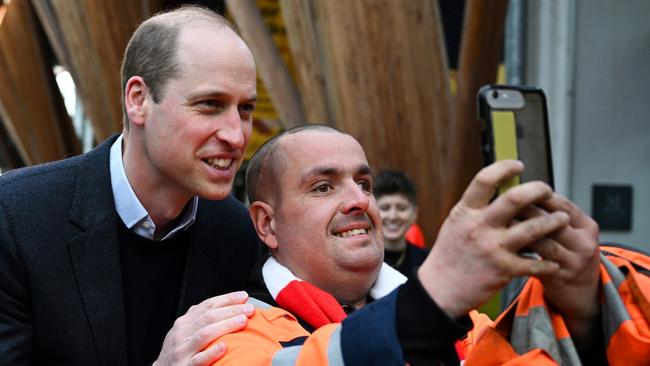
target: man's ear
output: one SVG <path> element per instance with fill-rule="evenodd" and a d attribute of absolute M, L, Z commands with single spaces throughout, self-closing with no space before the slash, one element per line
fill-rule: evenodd
<path fill-rule="evenodd" d="M 147 97 L 149 92 L 143 79 L 139 76 L 133 76 L 126 83 L 124 94 L 124 104 L 127 116 L 130 122 L 136 125 L 140 125 L 144 124 L 146 112 Z"/>
<path fill-rule="evenodd" d="M 249 207 L 249 214 L 253 222 L 254 227 L 262 241 L 271 249 L 277 249 L 278 243 L 275 233 L 275 224 L 273 208 L 267 203 L 259 201 L 254 201 Z"/>

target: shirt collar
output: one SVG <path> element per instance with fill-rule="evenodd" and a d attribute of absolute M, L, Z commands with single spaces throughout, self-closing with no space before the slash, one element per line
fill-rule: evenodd
<path fill-rule="evenodd" d="M 270 293 L 274 299 L 278 296 L 279 292 L 293 280 L 302 281 L 301 279 L 296 277 L 288 268 L 281 264 L 273 257 L 269 257 L 262 268 L 263 279 Z M 399 272 L 383 262 L 377 278 L 369 291 L 370 297 L 375 300 L 382 298 L 391 292 L 402 284 L 406 282 L 407 278 Z"/>
<path fill-rule="evenodd" d="M 129 230 L 143 237 L 154 240 L 155 225 L 148 213 L 135 194 L 129 182 L 125 172 L 122 156 L 122 147 L 123 135 L 120 135 L 111 147 L 110 156 L 110 172 L 113 195 L 116 210 L 121 220 Z M 198 197 L 194 196 L 182 212 L 178 220 L 178 224 L 171 229 L 161 240 L 167 239 L 180 230 L 185 229 L 191 225 L 195 220 L 198 204 Z"/>

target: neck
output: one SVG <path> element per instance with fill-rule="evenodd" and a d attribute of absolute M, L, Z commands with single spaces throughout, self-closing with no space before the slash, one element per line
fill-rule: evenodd
<path fill-rule="evenodd" d="M 123 162 L 126 176 L 136 196 L 156 225 L 156 231 L 164 231 L 173 220 L 177 218 L 192 197 L 190 193 L 172 187 L 166 178 L 161 176 L 159 172 L 149 164 L 141 147 L 133 143 L 127 143 L 127 138 L 128 134 L 125 134 L 123 144 Z"/>
<path fill-rule="evenodd" d="M 295 266 L 287 262 L 275 251 L 273 255 L 276 261 L 289 270 L 296 277 L 306 281 L 330 294 L 341 304 L 349 304 L 358 308 L 364 305 L 370 289 L 378 277 L 381 266 L 381 262 L 375 264 L 366 268 L 356 268 L 353 270 L 349 270 L 341 268 L 330 270 L 330 268 L 312 268 L 305 270 L 300 266 Z"/>
<path fill-rule="evenodd" d="M 376 280 L 378 275 L 378 270 L 365 273 L 343 273 L 331 283 L 327 283 L 310 279 L 305 279 L 308 281 L 331 294 L 340 304 L 349 304 L 358 309 L 364 306 L 370 289 Z"/>

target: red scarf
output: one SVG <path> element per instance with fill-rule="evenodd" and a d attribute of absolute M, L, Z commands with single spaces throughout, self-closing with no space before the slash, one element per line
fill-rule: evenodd
<path fill-rule="evenodd" d="M 324 325 L 341 321 L 345 318 L 346 314 L 339 303 L 332 295 L 308 282 L 295 277 L 290 270 L 279 263 L 271 256 L 264 265 L 262 270 L 264 281 L 272 296 L 279 306 L 307 322 L 316 329 Z M 403 275 L 386 264 L 383 264 L 376 281 L 368 293 L 374 300 L 386 295 L 407 280 Z"/>

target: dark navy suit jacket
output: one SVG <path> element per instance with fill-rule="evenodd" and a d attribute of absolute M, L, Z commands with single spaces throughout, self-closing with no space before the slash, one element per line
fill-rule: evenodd
<path fill-rule="evenodd" d="M 109 172 L 109 154 L 115 135 L 89 153 L 57 162 L 11 171 L 0 177 L 0 364 L 38 364 L 119 365 L 127 363 L 126 331 L 118 232 L 119 217 L 115 210 Z M 248 276 L 259 255 L 259 243 L 245 208 L 230 196 L 222 201 L 200 200 L 195 223 L 191 226 L 186 267 L 178 305 L 178 315 L 183 315 L 190 306 L 212 296 L 245 288 Z"/>

